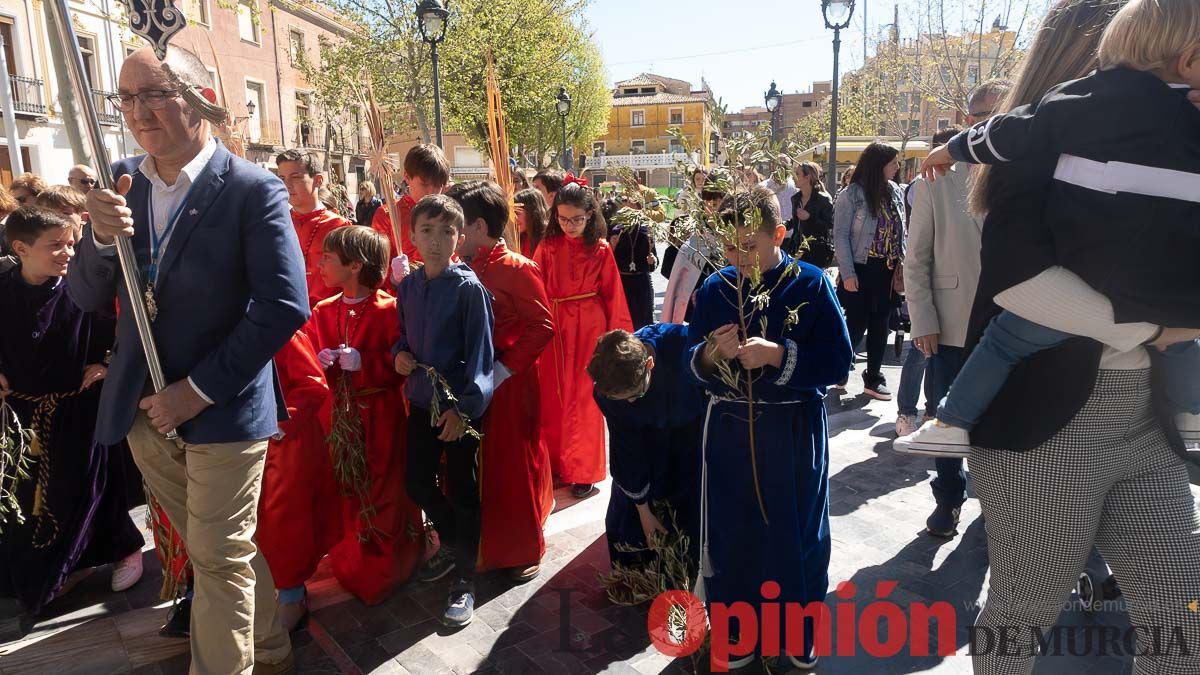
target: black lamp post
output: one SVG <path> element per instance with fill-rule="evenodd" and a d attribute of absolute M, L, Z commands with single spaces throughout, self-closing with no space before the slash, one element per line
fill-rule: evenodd
<path fill-rule="evenodd" d="M 417 16 L 421 34 L 424 41 L 430 44 L 433 78 L 435 115 L 436 143 L 440 148 L 443 144 L 443 134 L 440 93 L 440 79 L 438 53 L 438 44 L 444 40 L 448 23 L 449 12 L 443 5 L 442 0 L 421 0 L 417 8 Z"/>
<path fill-rule="evenodd" d="M 834 31 L 833 48 L 833 69 L 831 122 L 828 165 L 827 175 L 829 180 L 836 184 L 838 180 L 837 173 L 837 134 L 838 112 L 840 31 L 849 25 L 853 12 L 855 0 L 822 0 L 822 11 L 826 27 Z"/>
<path fill-rule="evenodd" d="M 556 98 L 556 110 L 561 122 L 562 140 L 560 159 L 560 165 L 567 171 L 572 171 L 567 155 L 567 117 L 569 116 L 571 108 L 571 99 L 567 91 L 565 86 L 560 86 L 559 92 Z"/>
<path fill-rule="evenodd" d="M 765 105 L 771 116 L 771 138 L 772 142 L 778 142 L 778 128 L 779 126 L 777 116 L 782 100 L 782 93 L 777 89 L 775 81 L 772 81 L 769 90 L 765 93 L 764 98 Z"/>

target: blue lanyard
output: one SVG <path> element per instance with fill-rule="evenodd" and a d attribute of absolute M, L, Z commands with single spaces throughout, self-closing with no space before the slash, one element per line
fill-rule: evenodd
<path fill-rule="evenodd" d="M 155 284 L 159 265 L 164 251 L 163 243 L 168 239 L 173 229 L 181 216 L 191 191 L 195 184 L 191 183 L 183 199 L 170 216 L 166 227 L 160 238 L 154 223 L 155 218 L 153 208 L 152 197 L 154 188 L 152 184 L 147 195 L 150 236 L 151 240 L 150 262 L 148 270 L 148 283 Z"/>

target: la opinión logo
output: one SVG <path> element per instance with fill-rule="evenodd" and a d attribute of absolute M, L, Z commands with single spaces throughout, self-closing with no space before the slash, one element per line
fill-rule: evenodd
<path fill-rule="evenodd" d="M 804 632 L 805 624 L 812 626 L 813 653 L 817 656 L 853 656 L 859 649 L 873 657 L 885 658 L 897 655 L 908 646 L 908 655 L 920 657 L 930 656 L 930 628 L 933 621 L 937 622 L 937 655 L 945 657 L 956 654 L 955 637 L 958 614 L 950 602 L 910 603 L 907 609 L 887 599 L 898 585 L 896 581 L 881 581 L 876 584 L 874 599 L 859 610 L 859 603 L 851 602 L 858 590 L 853 582 L 846 581 L 837 585 L 833 607 L 826 600 L 808 603 L 777 602 L 782 590 L 777 582 L 767 581 L 760 586 L 762 601 L 757 607 L 748 602 L 711 603 L 707 615 L 702 601 L 690 592 L 677 590 L 661 593 L 652 603 L 647 619 L 647 628 L 652 643 L 663 654 L 676 658 L 690 656 L 702 646 L 706 630 L 710 635 L 710 666 L 713 672 L 726 672 L 729 660 L 757 653 L 763 656 L 805 655 Z M 837 628 L 836 645 L 833 636 L 834 624 Z M 730 630 L 736 620 L 736 630 Z"/>

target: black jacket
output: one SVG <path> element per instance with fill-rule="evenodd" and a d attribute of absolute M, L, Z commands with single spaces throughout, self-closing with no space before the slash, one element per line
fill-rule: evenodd
<path fill-rule="evenodd" d="M 1144 321 L 1168 326 L 1200 328 L 1200 267 L 1195 261 L 1200 245 L 1200 205 L 1186 178 L 1200 177 L 1200 112 L 1186 99 L 1187 88 L 1173 88 L 1151 74 L 1118 67 L 1054 87 L 1038 104 L 1021 107 L 979 124 L 955 137 L 950 144 L 951 155 L 962 161 L 993 164 L 1029 161 L 1050 169 L 1050 176 L 1040 174 L 1048 183 L 1044 215 L 1034 220 L 1048 231 L 1039 237 L 1050 243 L 1053 258 L 1112 301 L 1117 322 Z M 1156 190 L 1167 184 L 1160 170 L 1170 170 L 1185 178 L 1179 198 L 1105 189 L 1107 183 L 1085 186 L 1054 171 L 1063 154 L 1107 164 L 1108 178 L 1122 184 L 1131 175 L 1145 180 Z"/>
<path fill-rule="evenodd" d="M 807 204 L 802 204 L 803 196 L 798 190 L 791 198 L 791 212 L 787 221 L 788 236 L 783 247 L 788 254 L 820 268 L 826 268 L 836 265 L 833 232 L 834 210 L 832 200 L 826 192 L 813 192 Z M 795 214 L 796 210 L 803 207 L 811 214 L 807 221 L 800 221 Z M 804 240 L 808 240 L 808 251 L 801 251 Z"/>

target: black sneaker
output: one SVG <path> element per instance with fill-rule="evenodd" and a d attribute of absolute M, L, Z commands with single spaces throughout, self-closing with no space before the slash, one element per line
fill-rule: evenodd
<path fill-rule="evenodd" d="M 446 609 L 442 620 L 444 625 L 456 628 L 463 627 L 469 624 L 473 618 L 474 599 L 474 586 L 472 582 L 466 579 L 458 579 L 452 584 Z"/>
<path fill-rule="evenodd" d="M 159 636 L 167 638 L 175 638 L 188 639 L 190 635 L 190 619 L 191 599 L 185 596 L 172 605 L 167 621 L 159 630 Z"/>
<path fill-rule="evenodd" d="M 927 520 L 927 530 L 930 535 L 943 538 L 953 538 L 957 533 L 957 527 L 960 518 L 961 508 L 939 504 Z"/>
<path fill-rule="evenodd" d="M 572 496 L 578 499 L 582 499 L 588 496 L 592 493 L 593 488 L 593 484 L 573 484 L 571 491 Z"/>
<path fill-rule="evenodd" d="M 881 375 L 870 376 L 864 373 L 864 394 L 877 400 L 888 401 L 892 401 L 892 393 L 887 386 L 885 378 Z"/>
<path fill-rule="evenodd" d="M 419 580 L 427 582 L 436 581 L 444 577 L 452 571 L 455 567 L 455 558 L 452 550 L 447 545 L 442 545 L 434 555 L 428 560 L 424 564 L 417 574 Z"/>

